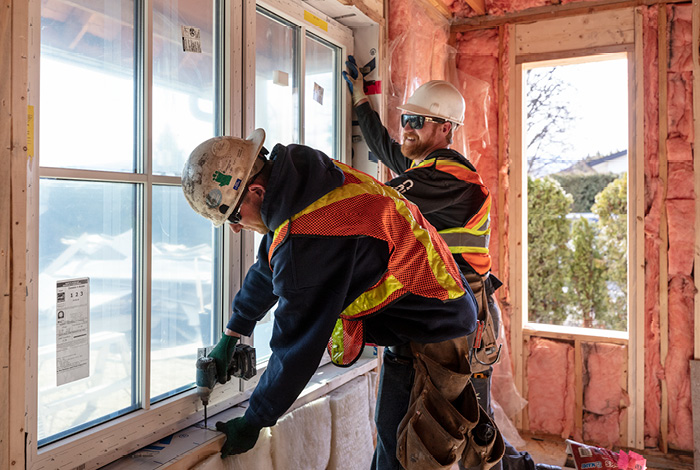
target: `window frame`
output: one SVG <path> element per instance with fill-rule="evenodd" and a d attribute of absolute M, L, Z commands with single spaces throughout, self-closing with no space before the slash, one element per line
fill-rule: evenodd
<path fill-rule="evenodd" d="M 142 408 L 37 448 L 37 374 L 29 372 L 26 378 L 29 415 L 27 419 L 29 438 L 27 442 L 28 468 L 97 468 L 108 464 L 127 454 L 202 420 L 202 405 L 193 389 L 151 404 L 148 389 L 140 398 Z M 221 64 L 215 82 L 219 95 L 218 129 L 220 134 L 246 136 L 253 130 L 254 116 L 255 55 L 254 30 L 255 1 L 229 2 L 217 0 L 214 11 L 219 13 L 220 42 L 224 46 L 217 50 Z M 224 228 L 220 271 L 222 284 L 227 287 L 221 294 L 220 322 L 225 325 L 230 314 L 230 304 L 254 258 L 256 249 L 252 233 L 235 234 Z M 279 15 L 288 16 L 314 35 L 333 44 L 343 43 L 337 56 L 339 60 L 353 52 L 353 35 L 351 30 L 311 7 L 277 0 L 264 3 Z M 233 380 L 214 389 L 208 406 L 209 417 L 246 401 L 264 369 L 259 364 L 257 377 L 248 382 Z M 138 59 L 143 67 L 140 96 L 148 100 L 152 87 L 152 0 L 143 0 L 138 9 L 146 26 L 141 29 L 144 49 Z M 347 162 L 351 136 L 349 98 L 340 85 L 337 94 L 338 101 L 340 154 Z M 144 148 L 138 148 L 139 156 L 149 153 L 143 173 L 129 173 L 127 177 L 131 183 L 179 185 L 179 177 L 151 175 L 150 152 L 146 139 L 141 139 Z M 139 246 L 143 248 L 142 257 L 150 257 L 150 200 L 144 200 L 145 212 L 138 215 L 138 224 L 145 224 Z M 28 342 L 37 344 L 37 300 L 35 295 L 27 303 Z M 113 181 L 114 173 L 89 170 L 70 170 L 70 179 Z M 59 168 L 43 167 L 36 173 L 34 183 L 41 178 L 66 178 L 68 173 Z M 145 350 L 145 366 L 140 375 L 150 374 L 150 335 L 144 334 L 142 343 L 134 347 Z M 328 32 L 303 21 L 305 11 L 327 22 Z M 143 129 L 151 133 L 151 109 L 147 102 L 142 108 Z M 150 267 L 146 275 L 136 281 L 140 288 L 149 287 Z M 27 242 L 33 252 L 38 252 L 38 236 L 33 236 Z M 29 348 L 29 364 L 36 364 L 37 348 Z M 38 200 L 38 183 L 28 190 L 32 199 Z M 149 331 L 151 315 L 145 315 L 145 320 L 139 327 Z M 29 260 L 32 270 L 37 271 L 38 255 Z M 33 214 L 38 217 L 38 201 L 31 204 Z M 147 294 L 141 301 L 148 307 L 150 303 Z M 350 376 L 356 372 L 351 368 L 344 372 Z"/>
<path fill-rule="evenodd" d="M 508 201 L 512 229 L 508 244 L 510 255 L 509 280 L 510 304 L 515 306 L 512 311 L 511 348 L 516 373 L 515 382 L 521 392 L 525 391 L 526 343 L 533 337 L 572 341 L 579 352 L 582 342 L 600 342 L 627 345 L 628 363 L 627 391 L 634 406 L 627 415 L 627 446 L 642 448 L 644 436 L 643 423 L 644 367 L 644 226 L 643 221 L 644 145 L 643 87 L 636 85 L 643 83 L 642 56 L 642 21 L 640 13 L 631 8 L 614 10 L 514 25 L 509 40 L 509 59 L 512 66 L 509 96 L 509 113 L 511 126 L 509 183 L 511 190 Z M 526 323 L 527 282 L 525 275 L 527 268 L 527 202 L 524 193 L 527 183 L 524 167 L 524 136 L 525 111 L 523 105 L 523 64 L 543 61 L 558 60 L 563 62 L 602 53 L 626 53 L 628 61 L 628 230 L 628 325 L 627 332 Z M 516 416 L 516 425 L 521 429 L 527 428 L 524 412 Z M 575 360 L 580 366 L 580 356 Z"/>

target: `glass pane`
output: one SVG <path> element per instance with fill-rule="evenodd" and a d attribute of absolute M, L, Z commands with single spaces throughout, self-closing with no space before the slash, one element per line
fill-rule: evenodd
<path fill-rule="evenodd" d="M 528 225 L 528 318 L 530 322 L 559 325 L 627 331 L 627 242 L 628 94 L 627 59 L 612 60 L 531 68 L 524 78 L 526 117 L 526 130 Z"/>
<path fill-rule="evenodd" d="M 134 149 L 134 0 L 70 0 L 42 0 L 40 78 L 41 100 L 41 166 L 134 172 Z"/>
<path fill-rule="evenodd" d="M 336 97 L 336 86 L 338 82 L 336 62 L 336 56 L 337 48 L 333 47 L 311 37 L 307 36 L 306 41 L 305 110 L 304 140 L 305 144 L 322 151 L 332 158 L 339 158 L 336 154 L 336 112 L 337 108 Z"/>
<path fill-rule="evenodd" d="M 277 143 L 287 144 L 299 142 L 299 102 L 296 66 L 298 59 L 296 35 L 296 28 L 271 18 L 264 13 L 258 12 L 256 16 L 256 81 L 255 128 L 263 128 L 266 132 L 265 146 L 269 151 Z"/>
<path fill-rule="evenodd" d="M 153 85 L 152 122 L 153 126 L 152 149 L 154 174 L 181 175 L 184 163 L 192 150 L 201 142 L 214 135 L 215 130 L 214 53 L 213 47 L 214 25 L 213 1 L 179 2 L 173 0 L 160 0 L 154 2 L 153 49 Z M 182 50 L 187 43 L 187 51 Z"/>
<path fill-rule="evenodd" d="M 197 348 L 210 345 L 213 341 L 213 305 L 214 243 L 215 231 L 213 225 L 190 208 L 179 186 L 153 186 L 152 236 L 151 347 L 151 398 L 160 397 L 193 385 Z"/>
<path fill-rule="evenodd" d="M 39 444 L 46 443 L 65 435 L 122 414 L 136 407 L 137 398 L 134 392 L 134 366 L 132 352 L 134 343 L 135 303 L 135 251 L 134 228 L 136 187 L 130 184 L 85 182 L 42 179 L 40 184 L 39 285 L 38 426 Z M 89 277 L 89 377 L 57 386 L 56 356 L 57 348 L 56 328 L 57 322 L 56 281 Z"/>

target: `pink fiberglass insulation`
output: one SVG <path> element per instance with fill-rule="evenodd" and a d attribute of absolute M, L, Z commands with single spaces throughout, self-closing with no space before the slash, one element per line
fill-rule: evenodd
<path fill-rule="evenodd" d="M 533 338 L 530 343 L 527 364 L 528 404 L 529 427 L 531 431 L 560 435 L 563 439 L 570 437 L 574 432 L 575 389 L 574 352 L 573 346 L 567 343 L 538 338 Z"/>
<path fill-rule="evenodd" d="M 485 0 L 485 9 L 487 15 L 501 15 L 505 13 L 523 10 L 534 7 L 550 5 L 552 3 L 547 0 Z M 477 16 L 477 13 L 463 0 L 442 0 L 448 7 L 455 17 L 460 18 Z"/>
<path fill-rule="evenodd" d="M 389 7 L 390 11 L 388 28 L 389 42 L 388 52 L 389 56 L 390 78 L 389 86 L 385 87 L 387 95 L 387 128 L 391 136 L 401 142 L 400 111 L 395 108 L 404 103 L 411 94 L 422 84 L 434 79 L 445 79 L 445 69 L 450 49 L 447 45 L 449 38 L 449 25 L 447 20 L 441 20 L 427 13 L 420 2 L 413 0 L 391 0 Z"/>
<path fill-rule="evenodd" d="M 682 276 L 678 276 L 671 279 L 669 287 L 669 350 L 665 364 L 668 389 L 669 421 L 668 443 L 672 448 L 693 451 L 692 407 L 690 390 L 689 361 L 693 356 L 694 340 L 694 322 L 693 318 L 695 289 L 692 278 Z"/>
<path fill-rule="evenodd" d="M 644 109 L 644 134 L 645 234 L 645 247 L 644 354 L 645 369 L 644 390 L 644 423 L 645 447 L 657 447 L 660 429 L 661 380 L 663 376 L 663 370 L 660 359 L 659 304 L 659 283 L 660 211 L 662 203 L 659 187 L 659 162 L 658 157 L 659 133 L 658 95 L 659 86 L 658 57 L 658 6 L 640 7 L 643 13 Z"/>
<path fill-rule="evenodd" d="M 668 199 L 666 205 L 668 220 L 668 238 L 669 242 L 668 255 L 668 273 L 670 278 L 677 276 L 690 276 L 693 269 L 694 247 L 694 237 L 695 203 L 694 199 Z M 692 171 L 690 175 L 692 182 Z M 671 347 L 674 343 L 670 343 Z"/>
<path fill-rule="evenodd" d="M 583 421 L 583 441 L 588 444 L 593 443 L 605 448 L 612 448 L 615 444 L 619 442 L 620 434 L 620 421 L 624 418 L 626 411 L 623 412 L 618 411 L 605 415 L 600 415 L 584 412 Z"/>
<path fill-rule="evenodd" d="M 694 301 L 695 289 L 692 278 L 695 234 L 694 230 L 696 201 L 692 182 L 694 178 L 692 162 L 684 161 L 688 154 L 678 142 L 694 143 L 694 136 L 691 58 L 691 5 L 667 5 L 668 21 L 668 138 L 674 141 L 673 146 L 667 146 L 667 151 L 681 149 L 681 156 L 669 155 L 669 179 L 666 206 L 668 217 L 668 237 L 669 241 L 668 258 L 669 287 L 668 306 L 668 354 L 664 365 L 668 392 L 668 442 L 670 447 L 683 450 L 693 450 L 693 434 L 690 389 L 689 361 L 694 355 Z"/>
<path fill-rule="evenodd" d="M 668 52 L 668 70 L 672 72 L 692 72 L 693 68 L 692 59 L 692 7 L 689 3 L 688 5 L 668 5 L 667 8 L 669 29 L 668 34 L 669 49 Z"/>
<path fill-rule="evenodd" d="M 499 51 L 499 34 L 497 28 L 458 33 L 456 39 L 457 54 L 455 61 L 458 86 L 468 106 L 466 114 L 476 113 L 465 121 L 465 134 L 469 150 L 468 158 L 473 163 L 495 199 L 492 206 L 491 219 L 492 234 L 490 245 L 493 266 L 497 268 L 499 264 L 499 239 L 496 229 L 499 225 L 500 209 L 497 204 L 499 191 L 498 131 Z M 494 273 L 498 274 L 498 270 L 494 268 Z"/>
<path fill-rule="evenodd" d="M 618 444 L 620 432 L 620 419 L 629 404 L 629 398 L 623 387 L 626 375 L 627 361 L 627 348 L 621 345 L 598 343 L 585 343 L 583 347 L 585 364 L 584 369 L 583 408 L 585 412 L 583 426 L 583 437 L 586 442 L 593 442 L 606 447 L 610 447 L 614 444 Z"/>
<path fill-rule="evenodd" d="M 692 142 L 694 132 L 692 107 L 693 103 L 692 96 L 692 73 L 687 72 L 677 73 L 673 72 L 668 74 L 667 88 L 668 96 L 668 126 L 670 138 L 678 137 L 682 137 L 687 141 Z"/>

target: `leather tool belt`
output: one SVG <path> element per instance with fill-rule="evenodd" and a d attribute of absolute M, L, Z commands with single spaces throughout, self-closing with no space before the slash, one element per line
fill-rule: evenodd
<path fill-rule="evenodd" d="M 408 410 L 398 429 L 397 458 L 405 470 L 449 470 L 458 460 L 467 468 L 474 467 L 487 470 L 501 460 L 505 449 L 501 434 L 496 425 L 478 403 L 474 388 L 470 382 L 471 372 L 469 361 L 469 343 L 466 336 L 438 343 L 426 344 L 410 343 L 414 359 L 415 377 Z"/>

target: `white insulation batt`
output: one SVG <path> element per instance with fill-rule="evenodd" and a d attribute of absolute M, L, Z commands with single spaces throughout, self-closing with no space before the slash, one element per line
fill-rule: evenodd
<path fill-rule="evenodd" d="M 272 457 L 274 469 L 286 469 L 325 470 L 329 462 L 331 451 L 331 410 L 328 396 L 324 396 L 293 411 L 282 418 L 272 429 Z"/>
<path fill-rule="evenodd" d="M 328 470 L 365 470 L 369 468 L 374 450 L 370 420 L 369 385 L 367 376 L 361 376 L 330 393 L 330 404 L 332 416 L 331 455 Z"/>
<path fill-rule="evenodd" d="M 218 452 L 212 455 L 190 468 L 190 470 L 270 470 L 274 468 L 273 465 L 271 451 L 271 437 L 270 428 L 264 428 L 261 432 L 257 442 L 254 448 L 246 453 L 228 457 L 223 460 Z"/>

